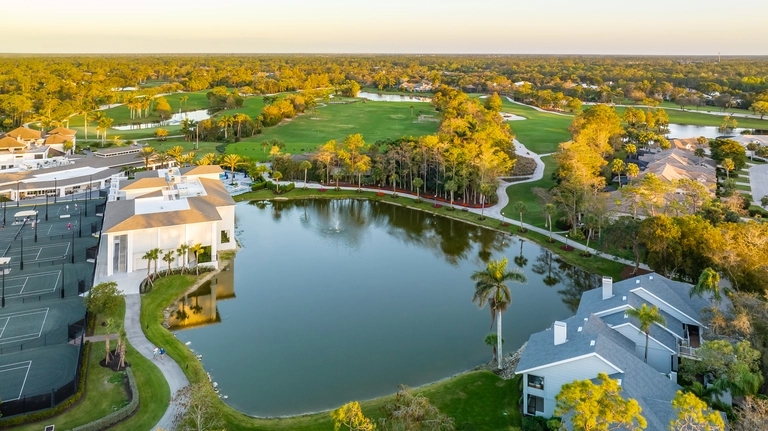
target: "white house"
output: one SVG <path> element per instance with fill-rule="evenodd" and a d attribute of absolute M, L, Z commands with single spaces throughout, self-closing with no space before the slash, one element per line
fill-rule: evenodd
<path fill-rule="evenodd" d="M 556 406 L 555 398 L 564 384 L 577 380 L 596 379 L 600 372 L 620 381 L 625 397 L 636 399 L 643 409 L 643 414 L 649 423 L 648 429 L 664 429 L 674 415 L 671 402 L 680 388 L 676 382 L 679 358 L 684 356 L 696 359 L 696 350 L 700 345 L 704 327 L 699 311 L 711 305 L 706 299 L 688 295 L 691 285 L 670 280 L 655 273 L 632 278 L 614 284 L 610 277 L 603 277 L 603 287 L 584 292 L 576 316 L 553 324 L 553 328 L 531 335 L 516 370 L 516 374 L 523 374 L 523 401 L 525 414 L 552 417 Z M 666 321 L 664 325 L 655 324 L 651 326 L 648 348 L 648 362 L 644 363 L 645 333 L 641 331 L 639 322 L 626 314 L 626 310 L 640 308 L 644 304 L 657 307 Z"/>
<path fill-rule="evenodd" d="M 175 168 L 137 173 L 137 179 L 125 180 L 116 175 L 111 181 L 110 192 L 104 216 L 101 241 L 107 252 L 107 260 L 98 264 L 106 266 L 106 275 L 110 276 L 116 273 L 146 270 L 147 262 L 141 258 L 147 251 L 158 248 L 164 251 L 175 250 L 182 244 L 192 245 L 199 243 L 210 250 L 211 261 L 216 262 L 218 251 L 236 248 L 234 235 L 235 203 L 218 177 L 222 172 L 220 166 L 198 166 L 180 169 Z M 177 267 L 185 263 L 178 257 L 172 266 Z M 159 259 L 158 268 L 166 268 L 167 264 Z"/>

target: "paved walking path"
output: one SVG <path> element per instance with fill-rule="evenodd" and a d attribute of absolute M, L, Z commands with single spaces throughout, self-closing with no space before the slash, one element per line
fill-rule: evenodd
<path fill-rule="evenodd" d="M 139 294 L 130 294 L 125 296 L 126 307 L 125 320 L 124 325 L 128 340 L 133 347 L 146 358 L 153 361 L 156 366 L 158 367 L 169 384 L 171 398 L 181 389 L 190 384 L 181 368 L 172 358 L 167 355 L 164 360 L 153 360 L 153 349 L 156 347 L 144 336 L 139 317 L 140 317 L 141 299 Z M 174 429 L 174 420 L 181 407 L 172 401 L 162 418 L 152 429 L 162 428 L 166 430 L 170 430 Z M 156 400 L 141 400 L 141 402 L 156 402 Z"/>

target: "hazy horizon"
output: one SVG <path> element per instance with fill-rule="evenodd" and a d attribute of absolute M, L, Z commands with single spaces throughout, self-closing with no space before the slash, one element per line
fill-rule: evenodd
<path fill-rule="evenodd" d="M 327 0 L 321 3 L 304 0 L 287 0 L 277 3 L 260 4 L 247 0 L 221 0 L 210 8 L 195 0 L 136 0 L 131 3 L 112 3 L 94 0 L 71 0 L 64 5 L 55 0 L 38 0 L 32 12 L 28 3 L 18 2 L 4 5 L 4 43 L 0 50 L 6 54 L 335 54 L 583 55 L 718 56 L 767 55 L 768 49 L 754 31 L 764 25 L 763 17 L 768 14 L 768 2 L 748 0 L 730 4 L 734 21 L 716 22 L 714 12 L 722 8 L 722 3 L 710 0 L 669 2 L 653 0 L 631 5 L 619 5 L 609 0 L 584 0 L 576 6 L 566 0 L 553 0 L 545 4 L 519 4 L 498 0 L 465 1 L 445 0 L 436 5 L 422 0 L 389 0 L 385 8 L 350 0 Z"/>

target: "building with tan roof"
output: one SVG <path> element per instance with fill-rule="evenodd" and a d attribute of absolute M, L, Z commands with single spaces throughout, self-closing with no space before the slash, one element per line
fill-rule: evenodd
<path fill-rule="evenodd" d="M 19 127 L 7 133 L 6 135 L 26 143 L 42 143 L 42 134 L 40 131 L 23 127 Z"/>
<path fill-rule="evenodd" d="M 106 249 L 106 259 L 99 259 L 98 263 L 107 267 L 99 271 L 109 277 L 115 274 L 146 270 L 146 260 L 141 259 L 147 251 L 158 248 L 165 252 L 178 249 L 181 244 L 202 244 L 205 250 L 204 255 L 210 257 L 211 265 L 216 265 L 218 251 L 235 249 L 234 232 L 235 203 L 218 177 L 222 169 L 217 166 L 195 175 L 193 169 L 183 173 L 177 168 L 157 170 L 134 180 L 127 180 L 115 175 L 110 184 L 110 192 L 105 212 L 101 241 L 102 249 Z M 177 256 L 171 267 L 175 268 L 188 265 L 185 258 Z M 167 263 L 158 260 L 159 267 L 167 268 Z M 205 177 L 215 174 L 216 180 Z M 187 259 L 191 261 L 195 258 L 190 254 Z"/>
<path fill-rule="evenodd" d="M 48 158 L 47 147 L 36 143 L 31 143 L 18 137 L 10 136 L 10 132 L 0 139 L 0 171 L 15 168 L 28 163 L 37 163 L 34 161 L 42 161 Z"/>

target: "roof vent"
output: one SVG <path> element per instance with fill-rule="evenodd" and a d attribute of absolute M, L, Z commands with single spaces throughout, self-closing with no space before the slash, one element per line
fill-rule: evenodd
<path fill-rule="evenodd" d="M 588 321 L 588 318 L 586 317 L 585 316 L 584 321 Z"/>
<path fill-rule="evenodd" d="M 624 319 L 627 319 L 628 318 L 628 314 L 626 313 L 624 313 Z"/>
<path fill-rule="evenodd" d="M 654 278 L 652 274 L 650 277 L 649 275 L 649 280 L 653 280 Z"/>
<path fill-rule="evenodd" d="M 559 345 L 564 344 L 567 340 L 567 323 L 559 321 L 555 321 L 553 325 L 554 333 L 554 345 Z"/>
<path fill-rule="evenodd" d="M 622 384 L 622 379 L 620 378 L 616 380 L 618 381 L 617 382 L 620 387 Z"/>
<path fill-rule="evenodd" d="M 581 327 L 578 327 L 577 332 L 581 332 L 583 328 L 584 327 L 579 326 Z"/>
<path fill-rule="evenodd" d="M 624 295 L 622 298 L 623 301 L 626 301 L 627 299 L 626 295 L 625 297 Z"/>
<path fill-rule="evenodd" d="M 590 346 L 595 346 L 595 340 L 591 340 L 590 342 Z"/>
<path fill-rule="evenodd" d="M 638 278 L 636 281 L 636 284 L 640 284 L 640 280 Z"/>

